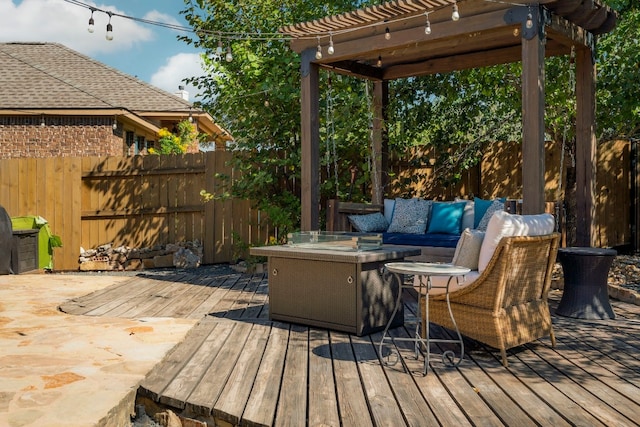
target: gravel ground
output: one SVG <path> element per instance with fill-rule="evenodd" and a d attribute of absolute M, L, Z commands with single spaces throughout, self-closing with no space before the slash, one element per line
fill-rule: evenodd
<path fill-rule="evenodd" d="M 607 284 L 620 286 L 620 287 L 631 290 L 637 293 L 640 293 L 640 255 L 617 255 L 610 270 Z"/>
<path fill-rule="evenodd" d="M 609 271 L 608 280 L 609 285 L 624 289 L 640 295 L 640 255 L 617 255 Z M 554 280 L 562 279 L 563 275 L 563 271 L 560 263 L 556 263 L 553 275 Z"/>

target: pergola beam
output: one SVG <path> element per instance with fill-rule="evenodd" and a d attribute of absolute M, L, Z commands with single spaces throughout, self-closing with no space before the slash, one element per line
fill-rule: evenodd
<path fill-rule="evenodd" d="M 577 49 L 576 54 L 576 190 L 576 210 L 578 214 L 576 220 L 576 245 L 581 246 L 595 246 L 595 235 L 593 228 L 595 215 L 596 173 L 595 105 L 595 79 L 596 69 L 590 49 Z"/>
<path fill-rule="evenodd" d="M 301 190 L 303 196 L 301 202 L 301 231 L 317 230 L 319 225 L 319 69 L 318 65 L 311 61 L 315 58 L 313 50 L 309 49 L 301 54 L 301 154 L 302 158 L 301 171 Z"/>
<path fill-rule="evenodd" d="M 522 38 L 522 104 L 523 126 L 522 158 L 526 160 L 522 165 L 522 186 L 523 204 L 522 209 L 524 214 L 534 214 L 543 213 L 545 205 L 544 190 L 545 157 L 544 136 L 544 114 L 545 92 L 544 62 L 545 56 L 544 37 L 544 25 L 535 14 L 533 22 L 539 30 L 532 39 Z"/>

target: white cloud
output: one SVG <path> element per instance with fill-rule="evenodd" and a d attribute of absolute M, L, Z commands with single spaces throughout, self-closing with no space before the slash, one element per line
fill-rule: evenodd
<path fill-rule="evenodd" d="M 174 26 L 184 27 L 184 24 L 182 24 L 172 16 L 167 14 L 162 13 L 156 10 L 153 10 L 147 13 L 146 13 L 143 19 L 151 21 L 165 23 Z"/>
<path fill-rule="evenodd" d="M 183 85 L 189 93 L 191 102 L 196 98 L 197 90 L 194 86 L 186 85 L 182 80 L 191 77 L 200 76 L 204 74 L 202 64 L 202 60 L 199 54 L 195 53 L 181 53 L 168 58 L 165 64 L 155 73 L 151 76 L 151 84 L 172 93 L 177 91 L 179 85 Z"/>
<path fill-rule="evenodd" d="M 104 13 L 96 11 L 94 14 L 95 30 L 93 34 L 87 31 L 90 14 L 90 10 L 59 0 L 24 0 L 20 3 L 13 0 L 0 0 L 0 41 L 7 42 L 56 42 L 89 56 L 93 56 L 97 53 L 108 53 L 130 48 L 136 44 L 153 40 L 155 34 L 149 28 L 134 21 L 115 16 L 111 20 L 113 27 L 114 40 L 108 42 L 105 38 L 108 16 Z M 88 4 L 104 10 L 125 15 L 116 8 L 109 5 L 86 2 Z M 163 14 L 162 19 L 168 18 Z"/>

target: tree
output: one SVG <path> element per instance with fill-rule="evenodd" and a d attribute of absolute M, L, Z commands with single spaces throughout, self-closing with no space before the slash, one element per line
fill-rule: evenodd
<path fill-rule="evenodd" d="M 269 0 L 225 1 L 185 0 L 184 16 L 195 30 L 196 37 L 186 36 L 182 39 L 204 50 L 208 76 L 192 79 L 207 101 L 202 105 L 234 136 L 235 168 L 242 177 L 230 191 L 233 195 L 253 200 L 283 232 L 297 228 L 300 222 L 299 181 L 300 149 L 299 56 L 273 34 L 283 25 L 315 19 L 365 6 L 365 1 L 336 1 L 328 5 L 318 1 L 286 0 L 276 3 Z M 434 153 L 438 185 L 445 188 L 458 182 L 464 173 L 479 162 L 487 143 L 495 140 L 516 141 L 521 140 L 521 63 L 482 68 L 390 82 L 389 119 L 386 124 L 391 152 L 404 157 L 409 147 L 421 147 Z M 349 77 L 320 72 L 321 114 L 320 122 L 322 162 L 321 201 L 331 197 L 367 200 L 370 193 L 370 140 L 371 110 L 368 83 Z M 621 18 L 615 31 L 598 39 L 598 108 L 599 138 L 638 134 L 639 88 L 637 84 L 640 54 L 636 48 L 639 32 L 638 5 L 630 0 L 609 0 L 609 4 L 621 12 Z M 571 57 L 553 57 L 546 61 L 546 101 L 545 129 L 550 139 L 565 141 L 568 155 L 572 155 L 575 145 L 575 104 L 572 93 Z M 228 47 L 233 58 L 229 63 L 223 58 Z M 356 170 L 355 182 L 351 181 L 351 170 Z M 416 164 L 425 161 L 416 157 Z"/>
<path fill-rule="evenodd" d="M 183 40 L 203 50 L 207 76 L 191 80 L 201 92 L 201 98 L 208 100 L 201 105 L 233 135 L 234 167 L 240 176 L 228 194 L 255 201 L 258 209 L 267 214 L 285 237 L 286 232 L 298 228 L 300 221 L 300 181 L 299 176 L 300 154 L 300 59 L 276 33 L 280 26 L 351 10 L 363 2 L 345 1 L 330 2 L 291 0 L 279 1 L 263 0 L 207 1 L 184 1 L 187 6 L 183 13 L 186 19 L 195 30 L 196 37 L 184 36 Z M 368 131 L 366 119 L 352 120 L 355 111 L 363 109 L 364 84 L 350 77 L 331 77 L 335 124 L 336 135 L 330 133 L 326 123 L 322 124 L 323 151 L 331 154 L 324 157 L 322 193 L 325 198 L 336 188 L 334 171 L 338 171 L 338 195 L 345 194 L 349 187 L 349 163 L 355 163 L 363 170 L 362 154 L 366 152 Z M 328 76 L 322 72 L 321 89 L 326 93 L 329 82 Z M 328 145 L 330 140 L 338 143 L 336 149 Z M 232 60 L 226 61 L 227 54 L 231 54 Z M 327 106 L 325 97 L 322 108 Z"/>

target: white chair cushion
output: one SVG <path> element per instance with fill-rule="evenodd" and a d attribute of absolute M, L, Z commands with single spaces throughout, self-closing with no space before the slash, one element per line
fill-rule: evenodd
<path fill-rule="evenodd" d="M 471 271 L 471 272 L 461 277 L 456 278 L 456 277 L 451 278 L 451 281 L 449 287 L 449 292 L 453 292 L 464 288 L 472 284 L 481 274 L 477 271 Z M 431 276 L 432 288 L 429 292 L 430 296 L 445 294 L 447 282 L 450 278 L 447 276 Z M 414 278 L 414 287 L 416 291 L 419 291 L 419 284 L 420 276 L 415 275 Z M 424 284 L 426 285 L 427 278 L 423 277 Z M 423 286 L 422 291 L 424 295 L 425 289 Z"/>
<path fill-rule="evenodd" d="M 452 261 L 452 264 L 459 266 L 466 267 L 472 270 L 477 270 L 480 251 L 485 234 L 485 232 L 468 228 L 466 228 L 462 233 L 456 247 Z"/>
<path fill-rule="evenodd" d="M 553 215 L 547 213 L 535 215 L 513 215 L 503 211 L 496 211 L 490 219 L 482 244 L 479 256 L 478 265 L 478 270 L 481 274 L 487 266 L 496 248 L 503 237 L 514 236 L 535 236 L 551 234 L 555 228 L 555 220 Z"/>

